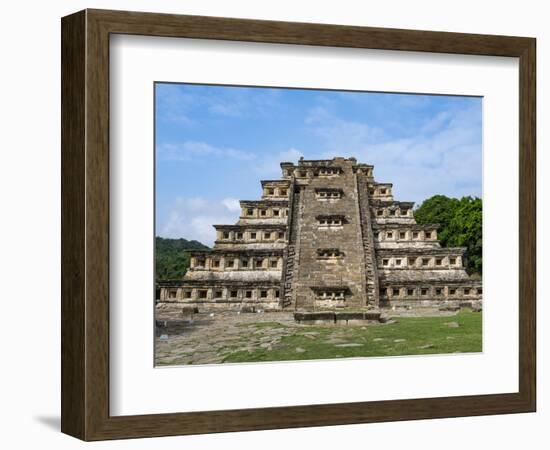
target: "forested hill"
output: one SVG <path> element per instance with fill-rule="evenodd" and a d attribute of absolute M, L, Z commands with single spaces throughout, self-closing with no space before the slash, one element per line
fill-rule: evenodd
<path fill-rule="evenodd" d="M 468 273 L 481 275 L 482 271 L 482 202 L 481 198 L 464 197 L 460 199 L 447 197 L 443 195 L 435 195 L 422 203 L 414 212 L 414 217 L 419 224 L 434 223 L 441 224 L 437 235 L 443 247 L 467 247 L 467 268 Z"/>
<path fill-rule="evenodd" d="M 190 257 L 187 250 L 202 250 L 210 248 L 195 240 L 189 241 L 183 238 L 174 239 L 155 237 L 155 254 L 156 280 L 162 280 L 179 279 L 184 275 L 190 264 Z"/>

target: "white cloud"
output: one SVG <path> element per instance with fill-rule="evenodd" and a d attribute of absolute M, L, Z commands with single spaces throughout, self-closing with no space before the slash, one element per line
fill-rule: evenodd
<path fill-rule="evenodd" d="M 332 155 L 345 156 L 352 156 L 349 152 L 361 147 L 368 143 L 378 141 L 384 137 L 384 132 L 379 128 L 371 126 L 365 122 L 344 120 L 333 114 L 329 110 L 324 107 L 316 107 L 311 109 L 305 119 L 305 124 L 309 126 L 311 132 L 318 136 L 324 141 L 325 145 L 331 149 Z"/>
<path fill-rule="evenodd" d="M 281 94 L 278 89 L 273 89 L 261 88 L 263 89 L 239 87 L 230 90 L 218 91 L 213 94 L 204 95 L 200 100 L 205 103 L 208 111 L 213 114 L 229 117 L 245 117 L 269 114 L 272 109 L 278 105 L 279 98 Z"/>
<path fill-rule="evenodd" d="M 447 111 L 442 111 L 434 116 L 434 117 L 428 120 L 422 125 L 421 130 L 422 133 L 431 133 L 436 131 L 446 124 L 451 118 L 452 120 L 452 115 Z"/>
<path fill-rule="evenodd" d="M 294 148 L 289 148 L 289 149 L 275 153 L 267 154 L 253 163 L 252 169 L 257 177 L 267 179 L 280 178 L 282 174 L 280 166 L 280 162 L 292 162 L 296 163 L 300 157 L 304 156 L 302 152 Z"/>
<path fill-rule="evenodd" d="M 231 89 L 224 89 L 220 87 L 210 87 L 192 85 L 163 83 L 157 87 L 157 98 L 159 118 L 166 121 L 178 123 L 187 126 L 199 125 L 200 121 L 197 117 L 197 112 L 232 118 L 256 116 L 269 114 L 279 103 L 280 91 L 276 89 L 262 89 L 239 87 Z"/>
<path fill-rule="evenodd" d="M 156 86 L 156 93 L 157 97 L 156 101 L 158 106 L 157 110 L 159 115 L 158 118 L 169 122 L 174 122 L 182 125 L 189 126 L 195 125 L 195 121 L 190 117 L 191 108 L 194 102 L 194 95 L 184 92 L 179 84 L 167 84 L 169 83 Z"/>
<path fill-rule="evenodd" d="M 222 203 L 229 211 L 234 212 L 240 212 L 241 209 L 239 200 L 234 198 L 227 198 L 222 200 Z"/>
<path fill-rule="evenodd" d="M 481 195 L 481 117 L 479 108 L 469 108 L 456 111 L 444 111 L 433 116 L 418 127 L 402 137 L 396 138 L 389 136 L 380 129 L 363 122 L 343 120 L 320 106 L 311 110 L 305 121 L 312 132 L 322 137 L 328 150 L 318 155 L 306 155 L 307 158 L 317 157 L 330 158 L 337 156 L 356 156 L 358 160 L 375 166 L 375 176 L 378 181 L 394 183 L 394 193 L 397 199 L 419 202 L 435 194 L 442 194 L 459 197 L 466 195 Z"/>
<path fill-rule="evenodd" d="M 180 144 L 162 144 L 158 146 L 158 155 L 160 159 L 165 160 L 187 161 L 202 158 L 216 157 L 237 159 L 240 160 L 250 160 L 255 159 L 256 155 L 252 153 L 230 148 L 219 147 L 213 146 L 204 142 L 194 141 L 186 141 Z"/>
<path fill-rule="evenodd" d="M 198 197 L 178 197 L 170 209 L 167 221 L 159 226 L 159 235 L 163 237 L 174 238 L 184 238 L 190 240 L 197 240 L 211 247 L 215 240 L 215 233 L 214 224 L 231 224 L 237 222 L 240 212 L 240 208 L 239 201 L 233 198 L 226 198 L 220 201 L 213 201 Z"/>

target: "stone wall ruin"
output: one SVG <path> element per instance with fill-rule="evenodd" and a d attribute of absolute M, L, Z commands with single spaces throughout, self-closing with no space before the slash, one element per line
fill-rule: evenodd
<path fill-rule="evenodd" d="M 262 199 L 241 201 L 241 214 L 237 223 L 232 225 L 215 225 L 216 239 L 213 250 L 191 251 L 191 265 L 183 279 L 157 282 L 158 302 L 179 303 L 204 309 L 217 308 L 239 310 L 252 306 L 256 309 L 304 311 L 331 309 L 373 309 L 397 307 L 480 304 L 482 297 L 481 281 L 470 278 L 465 270 L 465 248 L 441 248 L 437 235 L 438 224 L 417 225 L 413 213 L 414 203 L 394 200 L 392 183 L 380 183 L 374 180 L 373 166 L 358 163 L 355 158 L 336 157 L 330 160 L 300 160 L 297 164 L 281 162 L 282 179 L 262 181 Z"/>

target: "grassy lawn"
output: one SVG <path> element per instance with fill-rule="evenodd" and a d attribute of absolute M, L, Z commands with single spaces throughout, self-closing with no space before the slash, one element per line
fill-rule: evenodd
<path fill-rule="evenodd" d="M 293 328 L 293 334 L 283 337 L 280 343 L 274 346 L 271 350 L 259 348 L 253 351 L 236 351 L 225 357 L 224 362 L 248 362 L 338 358 L 345 357 L 389 356 L 452 353 L 459 352 L 482 352 L 482 314 L 463 310 L 456 315 L 443 317 L 398 317 L 395 323 L 367 326 L 319 326 L 315 325 Z M 257 324 L 258 328 L 265 329 L 285 326 L 276 322 Z"/>

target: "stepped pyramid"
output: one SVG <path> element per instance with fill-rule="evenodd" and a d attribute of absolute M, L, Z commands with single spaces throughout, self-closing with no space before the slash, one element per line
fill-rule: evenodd
<path fill-rule="evenodd" d="M 481 281 L 470 279 L 464 268 L 464 248 L 442 248 L 437 238 L 438 224 L 417 225 L 413 215 L 414 203 L 393 200 L 392 184 L 375 182 L 372 165 L 358 163 L 355 158 L 336 157 L 330 160 L 300 160 L 297 164 L 282 162 L 282 179 L 261 181 L 263 192 L 261 200 L 241 200 L 241 216 L 235 225 L 214 225 L 217 237 L 213 250 L 191 251 L 191 265 L 183 279 L 158 282 L 159 302 L 177 302 L 201 308 L 243 309 L 306 310 L 341 308 L 382 308 L 396 306 L 423 306 L 458 305 L 465 302 L 480 303 L 482 296 Z"/>

